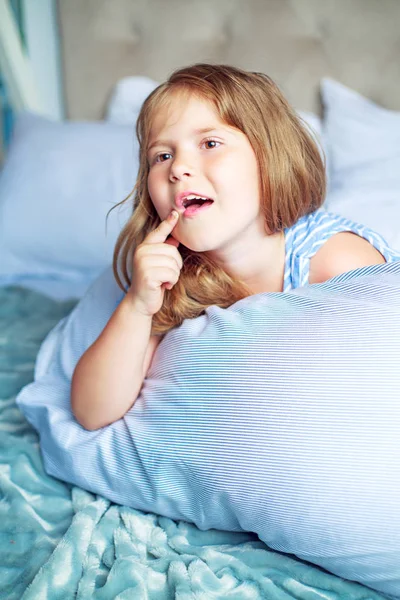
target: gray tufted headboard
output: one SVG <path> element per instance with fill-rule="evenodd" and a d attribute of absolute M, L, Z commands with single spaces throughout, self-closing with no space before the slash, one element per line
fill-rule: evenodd
<path fill-rule="evenodd" d="M 97 119 L 103 116 L 107 100 L 114 85 L 120 78 L 131 75 L 145 75 L 161 82 L 176 68 L 199 61 L 232 64 L 250 70 L 265 72 L 275 80 L 298 109 L 321 112 L 318 85 L 322 77 L 329 76 L 360 92 L 386 108 L 400 110 L 400 0 L 58 0 L 67 111 L 68 117 L 74 119 Z"/>

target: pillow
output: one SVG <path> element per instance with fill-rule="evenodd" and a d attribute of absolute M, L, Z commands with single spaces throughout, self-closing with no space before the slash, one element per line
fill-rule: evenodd
<path fill-rule="evenodd" d="M 59 279 L 76 283 L 83 281 L 89 283 L 111 262 L 115 242 L 118 234 L 131 212 L 131 204 L 115 209 L 108 218 L 106 232 L 106 213 L 113 205 L 126 197 L 134 187 L 138 166 L 138 148 L 133 128 L 104 122 L 57 122 L 29 113 L 24 113 L 17 120 L 9 152 L 0 180 L 0 277 L 14 279 L 26 275 Z"/>
<path fill-rule="evenodd" d="M 400 250 L 400 112 L 391 111 L 378 106 L 358 93 L 331 79 L 324 78 L 321 87 L 324 109 L 323 135 L 329 157 L 329 168 L 330 188 L 326 203 L 327 209 L 372 228 L 383 236 L 392 247 Z"/>
<path fill-rule="evenodd" d="M 400 517 L 400 443 L 400 380 L 398 364 L 400 353 L 400 261 L 355 270 L 324 283 L 299 288 L 286 293 L 262 293 L 245 298 L 225 310 L 211 305 L 202 316 L 187 321 L 167 334 L 158 347 L 137 401 L 122 419 L 97 431 L 86 431 L 74 420 L 70 408 L 70 383 L 75 364 L 100 333 L 122 297 L 110 269 L 104 272 L 69 316 L 50 333 L 39 353 L 34 382 L 22 389 L 16 402 L 40 436 L 44 465 L 49 474 L 124 505 L 195 524 L 201 530 L 212 529 L 255 532 L 271 549 L 294 555 L 338 575 L 399 599 Z"/>
<path fill-rule="evenodd" d="M 311 129 L 315 135 L 317 140 L 321 142 L 322 136 L 322 123 L 321 118 L 317 115 L 311 112 L 305 111 L 297 111 L 299 116 L 304 120 Z"/>
<path fill-rule="evenodd" d="M 111 122 L 125 125 L 128 124 L 134 126 L 140 111 L 142 105 L 147 96 L 160 84 L 155 81 L 147 77 L 141 76 L 133 76 L 123 78 L 117 82 L 114 88 L 109 102 L 107 108 L 106 115 L 106 119 Z"/>

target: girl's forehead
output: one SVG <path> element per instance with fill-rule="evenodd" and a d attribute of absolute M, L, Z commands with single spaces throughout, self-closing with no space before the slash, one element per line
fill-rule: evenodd
<path fill-rule="evenodd" d="M 209 118 L 218 123 L 223 123 L 214 104 L 211 100 L 199 96 L 191 92 L 176 92 L 165 98 L 160 107 L 156 107 L 152 115 L 150 126 L 151 134 L 155 134 L 163 128 L 171 126 L 182 118 L 186 116 L 192 121 L 198 121 Z"/>

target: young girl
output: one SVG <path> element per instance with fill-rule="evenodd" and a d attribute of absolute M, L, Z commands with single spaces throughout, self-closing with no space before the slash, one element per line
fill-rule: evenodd
<path fill-rule="evenodd" d="M 321 210 L 326 188 L 325 166 L 317 146 L 307 128 L 270 78 L 261 73 L 252 73 L 224 65 L 197 64 L 174 72 L 168 81 L 154 90 L 144 103 L 137 122 L 137 134 L 140 145 L 140 165 L 134 193 L 134 212 L 119 236 L 114 253 L 114 276 L 125 294 L 99 337 L 79 360 L 72 379 L 71 402 L 74 415 L 83 427 L 91 430 L 100 428 L 122 417 L 136 400 L 156 349 L 164 334 L 184 320 L 200 316 L 209 305 L 216 305 L 225 308 L 247 296 L 265 292 L 286 292 L 295 287 L 322 282 L 346 271 L 400 258 L 379 235 L 364 227 Z"/>

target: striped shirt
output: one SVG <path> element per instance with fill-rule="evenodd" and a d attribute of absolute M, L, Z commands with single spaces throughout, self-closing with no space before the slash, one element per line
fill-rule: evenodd
<path fill-rule="evenodd" d="M 400 252 L 390 248 L 382 236 L 365 226 L 354 222 L 343 217 L 327 212 L 323 208 L 301 218 L 291 227 L 285 229 L 285 254 L 284 292 L 307 285 L 309 280 L 310 260 L 328 239 L 337 233 L 349 231 L 356 234 L 370 242 L 384 257 L 388 263 L 400 260 Z"/>

